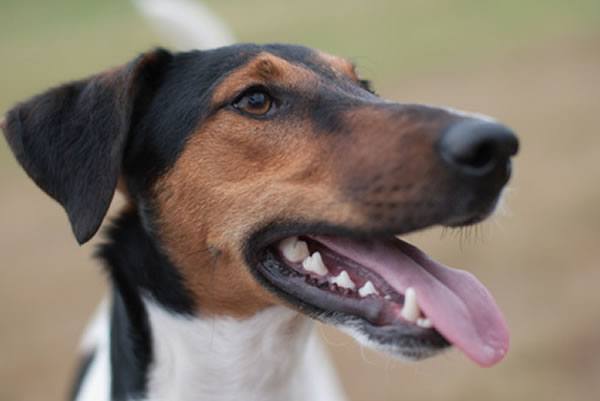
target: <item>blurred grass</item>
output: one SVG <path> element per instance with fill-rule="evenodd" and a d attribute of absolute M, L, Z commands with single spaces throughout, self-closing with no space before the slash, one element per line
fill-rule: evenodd
<path fill-rule="evenodd" d="M 230 0 L 214 1 L 208 2 L 226 18 L 237 31 L 242 39 L 252 41 L 279 41 L 306 44 L 352 58 L 369 69 L 369 74 L 379 81 L 388 81 L 398 75 L 433 69 L 439 69 L 452 65 L 461 66 L 514 46 L 516 43 L 527 44 L 568 31 L 584 33 L 600 30 L 600 2 L 592 0 L 566 2 L 558 0 L 540 2 L 533 0 L 518 1 L 466 0 L 410 1 L 381 0 L 369 1 L 354 0 L 325 2 L 318 0 L 305 0 L 301 2 L 287 2 L 264 0 L 242 3 Z"/>

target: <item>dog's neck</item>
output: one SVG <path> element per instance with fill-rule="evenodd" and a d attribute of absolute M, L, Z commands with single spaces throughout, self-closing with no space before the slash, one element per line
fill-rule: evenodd
<path fill-rule="evenodd" d="M 109 242 L 100 248 L 99 255 L 105 261 L 113 282 L 114 294 L 110 320 L 110 383 L 112 400 L 182 401 L 213 400 L 319 400 L 325 394 L 318 394 L 317 389 L 324 387 L 336 389 L 335 377 L 328 365 L 322 350 L 311 335 L 313 324 L 311 320 L 285 307 L 267 308 L 250 318 L 241 320 L 228 317 L 203 317 L 193 312 L 195 308 L 176 273 L 141 224 L 136 213 L 131 212 L 121 216 L 109 232 Z"/>
<path fill-rule="evenodd" d="M 176 400 L 180 401 L 213 400 L 301 400 L 302 380 L 306 378 L 302 373 L 303 359 L 312 324 L 307 318 L 282 307 L 272 307 L 248 319 L 240 320 L 225 317 L 204 319 L 175 316 L 152 302 L 146 302 L 152 335 L 153 363 L 149 372 L 147 400 L 156 401 Z"/>

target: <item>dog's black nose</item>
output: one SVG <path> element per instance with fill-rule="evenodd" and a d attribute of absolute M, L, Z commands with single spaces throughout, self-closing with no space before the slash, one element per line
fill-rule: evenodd
<path fill-rule="evenodd" d="M 517 137 L 510 129 L 503 125 L 496 123 L 473 119 L 469 119 L 457 123 L 450 127 L 442 136 L 439 143 L 439 151 L 444 160 L 458 169 L 466 175 L 479 176 L 489 173 L 497 167 L 506 167 L 509 159 L 517 153 L 519 144 Z"/>

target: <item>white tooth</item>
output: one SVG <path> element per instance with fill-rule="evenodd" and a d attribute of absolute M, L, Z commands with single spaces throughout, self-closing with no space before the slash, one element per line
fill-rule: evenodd
<path fill-rule="evenodd" d="M 375 287 L 374 286 L 371 281 L 367 281 L 358 291 L 359 295 L 364 298 L 365 297 L 372 294 L 378 295 L 379 294 Z"/>
<path fill-rule="evenodd" d="M 283 240 L 279 243 L 279 248 L 283 255 L 286 259 L 293 263 L 297 263 L 302 261 L 310 255 L 306 242 L 298 240 L 298 237 L 290 237 Z"/>
<path fill-rule="evenodd" d="M 355 284 L 351 279 L 347 272 L 344 269 L 338 276 L 331 279 L 331 283 L 337 284 L 339 287 L 351 289 L 355 289 Z"/>
<path fill-rule="evenodd" d="M 390 300 L 393 298 L 389 295 L 385 295 L 384 298 L 386 300 Z"/>
<path fill-rule="evenodd" d="M 422 328 L 431 328 L 433 325 L 431 321 L 427 318 L 418 318 L 416 323 L 417 325 L 418 326 Z"/>
<path fill-rule="evenodd" d="M 321 276 L 328 274 L 328 270 L 324 264 L 321 256 L 319 252 L 314 252 L 312 256 L 309 256 L 305 258 L 302 264 L 303 268 L 308 271 L 313 272 Z"/>
<path fill-rule="evenodd" d="M 406 289 L 404 300 L 404 305 L 401 312 L 401 316 L 406 320 L 412 322 L 416 322 L 420 315 L 420 310 L 417 301 L 416 293 L 412 287 Z"/>

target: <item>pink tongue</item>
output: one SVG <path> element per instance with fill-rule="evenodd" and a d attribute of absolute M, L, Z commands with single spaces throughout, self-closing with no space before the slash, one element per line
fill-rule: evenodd
<path fill-rule="evenodd" d="M 366 242 L 342 238 L 322 236 L 314 238 L 334 251 L 351 259 L 379 274 L 399 293 L 404 293 L 408 287 L 413 287 L 417 295 L 417 299 L 422 311 L 431 321 L 436 330 L 474 361 L 482 366 L 491 366 L 503 359 L 508 349 L 509 337 L 506 323 L 494 300 L 486 288 L 471 273 L 447 267 L 433 260 L 417 248 L 401 240 Z"/>

